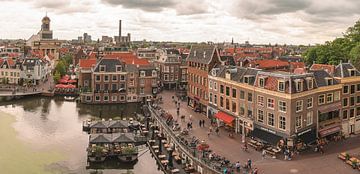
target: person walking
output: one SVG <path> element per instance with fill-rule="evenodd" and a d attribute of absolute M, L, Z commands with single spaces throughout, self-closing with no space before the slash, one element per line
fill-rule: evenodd
<path fill-rule="evenodd" d="M 240 172 L 241 166 L 240 162 L 238 160 L 235 165 L 237 171 Z"/>
<path fill-rule="evenodd" d="M 219 127 L 216 127 L 215 131 L 218 136 L 219 134 Z"/>
<path fill-rule="evenodd" d="M 265 149 L 263 149 L 262 152 L 262 159 L 265 159 L 266 153 Z"/>
<path fill-rule="evenodd" d="M 252 163 L 251 159 L 248 159 L 247 164 L 249 169 L 253 168 L 252 167 Z"/>
<path fill-rule="evenodd" d="M 199 127 L 202 127 L 202 120 L 199 120 Z"/>
<path fill-rule="evenodd" d="M 202 123 L 202 127 L 205 127 L 205 120 L 203 118 Z"/>

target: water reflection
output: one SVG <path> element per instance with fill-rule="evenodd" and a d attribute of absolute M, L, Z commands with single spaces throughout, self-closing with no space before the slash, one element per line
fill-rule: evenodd
<path fill-rule="evenodd" d="M 67 157 L 66 160 L 48 166 L 49 168 L 59 170 L 63 173 L 88 173 L 92 170 L 86 170 L 87 160 L 86 149 L 88 145 L 88 134 L 82 131 L 82 121 L 92 117 L 110 118 L 121 117 L 133 117 L 134 112 L 138 111 L 141 107 L 137 104 L 109 105 L 86 105 L 73 102 L 65 101 L 61 98 L 33 97 L 27 97 L 20 100 L 0 103 L 0 110 L 11 114 L 16 117 L 16 122 L 13 126 L 18 133 L 18 137 L 24 141 L 34 149 L 41 151 L 54 151 L 62 153 Z M 120 168 L 126 170 L 117 170 L 109 169 L 110 167 L 106 165 L 97 167 L 105 173 L 122 173 L 130 170 L 135 173 L 139 173 L 160 174 L 161 172 L 157 170 L 156 162 L 152 159 L 150 154 L 146 152 L 133 167 L 118 165 L 111 168 Z"/>

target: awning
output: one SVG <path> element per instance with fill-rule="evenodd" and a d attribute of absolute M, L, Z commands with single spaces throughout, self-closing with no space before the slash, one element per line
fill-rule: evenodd
<path fill-rule="evenodd" d="M 333 134 L 341 131 L 341 126 L 337 125 L 337 126 L 332 127 L 322 130 L 319 131 L 321 137 L 325 137 L 325 136 Z"/>
<path fill-rule="evenodd" d="M 308 144 L 316 141 L 316 129 L 310 129 L 312 128 L 308 129 L 299 133 L 298 132 L 298 136 L 297 138 L 301 140 L 306 144 Z"/>
<path fill-rule="evenodd" d="M 282 137 L 271 133 L 260 129 L 259 128 L 255 128 L 254 130 L 250 132 L 250 136 L 257 138 L 268 143 L 273 145 L 277 145 L 280 140 L 283 139 Z"/>
<path fill-rule="evenodd" d="M 231 124 L 233 122 L 234 118 L 234 117 L 223 112 L 219 111 L 219 112 L 215 114 L 215 117 L 223 121 L 228 124 Z"/>
<path fill-rule="evenodd" d="M 335 103 L 319 107 L 318 108 L 319 112 L 324 113 L 325 113 L 341 109 L 341 102 L 336 102 L 338 103 Z"/>

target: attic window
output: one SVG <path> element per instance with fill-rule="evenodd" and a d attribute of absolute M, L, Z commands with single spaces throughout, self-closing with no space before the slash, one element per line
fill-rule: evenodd
<path fill-rule="evenodd" d="M 278 84 L 278 91 L 283 92 L 285 91 L 285 81 L 279 81 Z"/>
<path fill-rule="evenodd" d="M 313 78 L 309 78 L 305 79 L 307 80 L 307 85 L 308 89 L 313 89 Z"/>
<path fill-rule="evenodd" d="M 331 85 L 333 85 L 333 79 L 331 78 L 325 78 L 326 82 L 328 86 Z"/>
<path fill-rule="evenodd" d="M 351 77 L 356 76 L 355 69 L 351 69 L 347 70 L 349 71 L 349 76 Z"/>
<path fill-rule="evenodd" d="M 260 77 L 259 80 L 259 87 L 263 87 L 262 88 L 266 85 L 265 84 L 266 77 Z"/>
<path fill-rule="evenodd" d="M 105 72 L 105 67 L 107 66 L 103 65 L 100 65 L 100 72 Z"/>
<path fill-rule="evenodd" d="M 141 71 L 140 73 L 140 77 L 145 77 L 145 71 Z"/>
<path fill-rule="evenodd" d="M 249 76 L 244 76 L 244 83 L 250 84 L 251 78 L 253 78 L 253 76 L 251 76 L 247 75 Z"/>
<path fill-rule="evenodd" d="M 196 57 L 196 49 L 194 52 L 194 57 Z"/>
<path fill-rule="evenodd" d="M 303 91 L 303 81 L 300 79 L 296 79 L 295 81 L 296 85 L 295 88 L 296 86 L 296 91 L 299 92 Z"/>
<path fill-rule="evenodd" d="M 122 70 L 122 66 L 116 66 L 116 70 L 117 72 L 121 72 Z"/>

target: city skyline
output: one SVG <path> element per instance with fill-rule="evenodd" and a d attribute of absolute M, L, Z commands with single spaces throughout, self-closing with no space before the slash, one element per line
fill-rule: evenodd
<path fill-rule="evenodd" d="M 118 32 L 118 20 L 123 19 L 123 35 L 131 33 L 134 40 L 172 41 L 195 42 L 211 41 L 216 42 L 230 42 L 233 37 L 235 42 L 242 43 L 248 40 L 250 43 L 309 44 L 321 43 L 342 36 L 342 32 L 359 20 L 360 12 L 356 10 L 360 3 L 354 0 L 350 0 L 335 2 L 325 0 L 313 2 L 308 0 L 299 1 L 271 0 L 264 0 L 260 2 L 242 1 L 216 2 L 206 1 L 185 1 L 179 2 L 172 0 L 154 0 L 148 1 L 140 0 L 136 1 L 124 0 L 117 1 L 113 0 L 75 1 L 71 0 L 57 1 L 37 1 L 29 2 L 22 0 L 11 1 L 7 0 L 2 0 L 1 12 L 0 16 L 3 20 L 3 31 L 0 35 L 0 39 L 28 39 L 32 34 L 36 34 L 40 30 L 41 18 L 47 13 L 51 20 L 51 28 L 54 32 L 54 38 L 70 40 L 75 39 L 85 33 L 92 35 L 94 40 L 104 35 L 114 37 Z"/>

